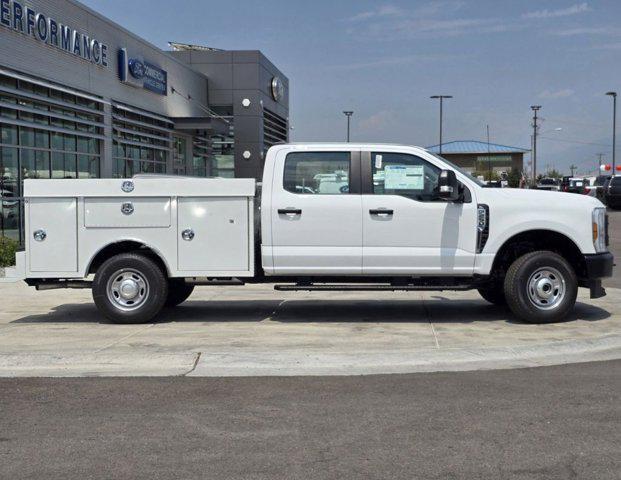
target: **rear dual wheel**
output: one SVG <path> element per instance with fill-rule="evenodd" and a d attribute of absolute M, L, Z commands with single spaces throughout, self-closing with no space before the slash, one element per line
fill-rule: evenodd
<path fill-rule="evenodd" d="M 165 307 L 173 307 L 178 305 L 182 303 L 189 298 L 192 293 L 194 289 L 194 285 L 188 284 L 182 279 L 177 278 L 173 278 L 168 280 L 168 296 L 165 303 Z"/>
<path fill-rule="evenodd" d="M 101 265 L 95 276 L 92 289 L 94 302 L 100 311 L 110 320 L 115 323 L 127 324 L 146 323 L 155 317 L 163 307 L 168 297 L 168 282 L 164 273 L 158 264 L 146 256 L 135 253 L 123 253 L 110 258 Z"/>

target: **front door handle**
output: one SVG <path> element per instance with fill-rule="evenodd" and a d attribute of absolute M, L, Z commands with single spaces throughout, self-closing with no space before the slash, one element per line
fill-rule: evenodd
<path fill-rule="evenodd" d="M 386 216 L 392 216 L 394 212 L 393 211 L 392 209 L 380 208 L 376 209 L 370 209 L 369 212 L 371 215 Z"/>
<path fill-rule="evenodd" d="M 291 208 L 285 208 L 283 209 L 278 209 L 278 214 L 293 215 L 300 215 L 302 214 L 302 210 L 301 209 Z"/>

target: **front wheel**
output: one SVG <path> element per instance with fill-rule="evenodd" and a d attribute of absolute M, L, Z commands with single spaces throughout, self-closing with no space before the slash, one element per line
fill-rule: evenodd
<path fill-rule="evenodd" d="M 512 263 L 507 272 L 504 283 L 504 291 L 508 306 L 517 317 L 529 323 L 550 323 L 563 320 L 573 307 L 577 298 L 578 281 L 572 266 L 562 256 L 550 251 L 537 251 L 528 253 L 520 257 Z"/>
<path fill-rule="evenodd" d="M 103 263 L 97 271 L 93 284 L 93 296 L 95 304 L 104 315 L 114 323 L 131 324 L 148 322 L 160 312 L 168 295 L 168 283 L 163 272 L 155 262 L 144 255 L 133 253 L 125 253 L 113 256 Z"/>

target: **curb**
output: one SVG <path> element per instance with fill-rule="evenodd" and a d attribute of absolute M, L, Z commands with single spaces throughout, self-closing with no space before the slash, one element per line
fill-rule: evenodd
<path fill-rule="evenodd" d="M 532 367 L 617 359 L 621 358 L 621 335 L 614 334 L 590 339 L 555 342 L 533 346 L 501 347 L 491 347 L 476 349 L 444 349 L 395 352 L 336 354 L 332 355 L 319 352 L 302 354 L 295 352 L 272 354 L 261 352 L 236 356 L 230 353 L 214 354 L 203 352 L 194 370 L 187 376 L 206 376 L 211 377 L 232 376 L 335 376 L 455 371 L 490 370 Z"/>
<path fill-rule="evenodd" d="M 247 377 L 262 376 L 333 376 L 395 374 L 430 372 L 510 369 L 617 359 L 621 358 L 621 335 L 615 334 L 590 339 L 554 342 L 534 346 L 496 347 L 473 349 L 425 349 L 384 352 L 351 352 L 331 354 L 319 351 L 301 353 L 297 350 L 286 351 L 190 352 L 163 354 L 140 353 L 122 354 L 107 353 L 68 355 L 32 354 L 10 354 L 0 355 L 0 377 L 96 377 L 135 376 Z"/>

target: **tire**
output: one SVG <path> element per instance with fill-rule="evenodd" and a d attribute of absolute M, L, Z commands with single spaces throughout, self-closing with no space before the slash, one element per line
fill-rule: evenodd
<path fill-rule="evenodd" d="M 507 303 L 513 313 L 522 320 L 529 323 L 551 323 L 563 320 L 573 307 L 577 297 L 578 281 L 572 266 L 561 256 L 551 251 L 536 251 L 525 254 L 512 263 L 507 272 L 504 283 L 504 292 Z"/>
<path fill-rule="evenodd" d="M 133 253 L 124 253 L 112 257 L 103 263 L 96 273 L 93 285 L 93 299 L 100 312 L 114 323 L 125 324 L 131 324 L 146 323 L 155 317 L 163 307 L 168 295 L 168 282 L 161 268 L 152 260 L 144 255 Z"/>
<path fill-rule="evenodd" d="M 192 293 L 194 289 L 194 285 L 187 284 L 183 279 L 169 279 L 168 284 L 168 295 L 165 302 L 165 307 L 174 307 L 184 302 Z"/>
<path fill-rule="evenodd" d="M 495 305 L 503 306 L 506 305 L 506 300 L 503 286 L 487 286 L 478 289 L 479 294 L 487 301 Z"/>

